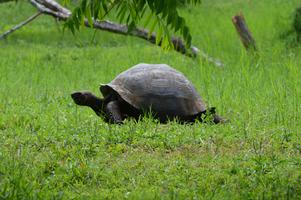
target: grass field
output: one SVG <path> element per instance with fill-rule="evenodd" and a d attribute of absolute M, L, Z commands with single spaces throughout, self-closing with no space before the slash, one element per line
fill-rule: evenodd
<path fill-rule="evenodd" d="M 200 6 L 186 8 L 181 11 L 192 31 L 193 43 L 211 56 L 219 58 L 226 65 L 221 69 L 208 63 L 190 59 L 174 52 L 164 52 L 159 48 L 135 38 L 115 35 L 97 31 L 95 41 L 91 41 L 94 31 L 84 30 L 74 37 L 68 32 L 62 33 L 61 29 L 51 17 L 43 16 L 0 43 L 0 199 L 204 199 L 301 199 L 301 51 L 300 44 L 292 45 L 293 37 L 285 34 L 290 31 L 294 9 L 301 3 L 297 0 L 204 0 Z M 222 126 L 197 123 L 193 125 L 180 125 L 175 122 L 160 124 L 154 120 L 146 118 L 137 123 L 128 119 L 123 126 L 107 124 L 95 115 L 92 110 L 75 106 L 70 97 L 72 90 L 87 89 L 99 94 L 98 85 L 109 81 L 122 71 L 140 62 L 151 63 L 166 63 L 181 71 L 193 82 L 208 106 L 216 106 L 219 113 L 232 121 Z M 35 12 L 29 3 L 21 2 L 17 4 L 0 4 L 0 32 L 3 32 L 26 18 Z M 248 24 L 253 33 L 260 51 L 258 56 L 248 55 L 243 48 L 232 24 L 231 17 L 241 11 L 244 13 Z"/>

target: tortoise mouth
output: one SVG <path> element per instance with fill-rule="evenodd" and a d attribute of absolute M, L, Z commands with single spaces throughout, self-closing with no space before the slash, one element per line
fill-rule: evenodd
<path fill-rule="evenodd" d="M 86 105 L 86 101 L 87 99 L 86 95 L 82 92 L 75 92 L 71 94 L 71 97 L 76 104 L 79 105 Z"/>
<path fill-rule="evenodd" d="M 75 92 L 71 94 L 72 99 L 75 100 L 81 97 L 82 95 L 82 93 L 80 92 Z"/>

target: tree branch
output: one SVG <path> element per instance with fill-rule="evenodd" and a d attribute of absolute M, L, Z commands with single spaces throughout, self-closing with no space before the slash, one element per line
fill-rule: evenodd
<path fill-rule="evenodd" d="M 129 35 L 141 38 L 142 39 L 146 40 L 153 44 L 156 44 L 156 35 L 157 34 L 153 33 L 149 36 L 149 34 L 148 30 L 139 28 L 135 28 L 130 31 L 129 32 L 128 26 L 114 23 L 109 21 L 94 21 L 93 26 L 93 28 L 99 29 L 124 35 Z M 205 53 L 201 51 L 196 47 L 195 46 L 191 46 L 191 48 L 187 50 L 184 43 L 180 38 L 172 37 L 172 42 L 174 46 L 175 50 L 187 56 L 191 57 L 195 57 L 200 56 L 205 60 L 219 67 L 223 67 L 223 63 L 220 61 L 209 56 Z M 86 19 L 85 22 L 85 26 L 90 27 L 89 23 Z M 158 45 L 161 46 L 161 40 Z"/>
<path fill-rule="evenodd" d="M 35 19 L 43 13 L 39 12 L 30 17 L 26 20 L 15 26 L 9 30 L 5 32 L 1 35 L 0 36 L 0 40 L 3 39 L 5 39 L 8 35 L 21 28 Z"/>
<path fill-rule="evenodd" d="M 156 44 L 156 34 L 152 33 L 149 38 L 149 32 L 145 29 L 137 28 L 129 29 L 127 25 L 123 25 L 115 23 L 108 21 L 102 21 L 94 20 L 92 26 L 89 23 L 87 19 L 85 19 L 84 24 L 87 27 L 98 29 L 124 35 L 129 35 L 141 38 L 151 43 Z M 31 4 L 37 8 L 41 12 L 45 14 L 50 15 L 62 21 L 67 21 L 71 16 L 71 11 L 57 3 L 56 1 L 52 0 L 30 0 Z M 200 56 L 203 59 L 221 68 L 224 65 L 220 61 L 211 57 L 207 55 L 196 47 L 192 45 L 190 49 L 185 48 L 185 43 L 180 38 L 172 37 L 172 42 L 175 48 L 175 50 L 187 56 L 192 57 L 196 57 Z M 159 42 L 159 46 L 161 46 L 161 42 Z"/>
<path fill-rule="evenodd" d="M 30 0 L 31 4 L 36 7 L 39 11 L 45 14 L 50 15 L 60 20 L 65 21 L 70 17 L 72 13 L 67 9 L 62 6 L 56 2 L 52 0 Z"/>

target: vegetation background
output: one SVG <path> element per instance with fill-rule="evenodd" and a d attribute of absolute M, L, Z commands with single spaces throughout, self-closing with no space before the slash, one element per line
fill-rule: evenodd
<path fill-rule="evenodd" d="M 92 42 L 94 31 L 84 29 L 74 37 L 67 31 L 63 33 L 62 28 L 52 17 L 44 16 L 0 42 L 0 199 L 180 199 L 301 199 L 301 91 L 300 46 L 294 39 L 294 34 L 290 34 L 292 27 L 294 11 L 301 2 L 297 0 L 203 0 L 202 5 L 184 7 L 181 11 L 191 29 L 193 38 L 192 43 L 202 49 L 211 56 L 220 58 L 226 65 L 222 69 L 205 62 L 191 59 L 171 51 L 165 51 L 144 41 L 131 37 L 120 36 L 98 31 Z M 160 124 L 147 116 L 138 123 L 129 120 L 122 126 L 106 124 L 90 110 L 75 106 L 69 95 L 73 90 L 88 89 L 98 94 L 98 84 L 108 82 L 119 73 L 140 62 L 151 63 L 166 63 L 183 72 L 195 85 L 208 106 L 216 106 L 219 113 L 232 121 L 227 125 L 213 125 L 197 123 L 193 125 L 180 125 L 175 122 Z M 19 4 L 9 3 L 0 5 L 0 31 L 3 32 L 23 20 L 36 11 L 29 3 L 19 1 Z M 257 42 L 260 52 L 258 56 L 247 54 L 243 48 L 230 18 L 241 11 L 244 13 L 247 22 Z"/>

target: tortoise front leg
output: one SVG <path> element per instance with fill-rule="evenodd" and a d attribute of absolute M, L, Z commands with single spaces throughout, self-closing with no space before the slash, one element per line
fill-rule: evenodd
<path fill-rule="evenodd" d="M 106 116 L 107 118 L 110 123 L 122 124 L 123 122 L 123 120 L 122 113 L 121 113 L 118 101 L 111 101 L 105 106 L 105 110 Z"/>

